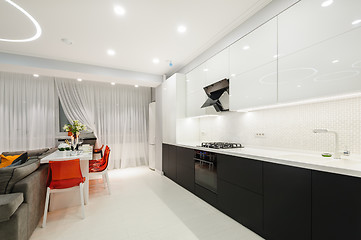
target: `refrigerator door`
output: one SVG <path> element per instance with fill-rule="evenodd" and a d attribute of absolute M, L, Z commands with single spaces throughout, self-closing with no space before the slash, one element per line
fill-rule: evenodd
<path fill-rule="evenodd" d="M 156 152 L 155 148 L 156 150 L 156 145 L 153 144 L 152 146 L 150 143 L 149 148 L 149 167 L 151 170 L 155 170 L 155 158 Z"/>
<path fill-rule="evenodd" d="M 149 125 L 148 140 L 149 144 L 155 144 L 155 132 L 156 114 L 156 104 L 157 103 L 153 102 L 149 104 Z"/>

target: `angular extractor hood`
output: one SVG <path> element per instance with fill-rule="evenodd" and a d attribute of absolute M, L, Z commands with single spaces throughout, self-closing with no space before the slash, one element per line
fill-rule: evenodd
<path fill-rule="evenodd" d="M 217 112 L 228 111 L 229 111 L 229 79 L 224 79 L 208 86 L 204 87 L 204 90 L 209 98 L 206 101 L 201 107 L 202 108 L 213 106 Z"/>

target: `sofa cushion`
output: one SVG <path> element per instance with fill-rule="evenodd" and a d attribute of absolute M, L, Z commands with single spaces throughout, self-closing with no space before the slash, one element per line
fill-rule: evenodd
<path fill-rule="evenodd" d="M 43 148 L 43 149 L 27 150 L 28 156 L 28 157 L 39 156 L 45 153 L 50 149 L 48 148 Z"/>
<path fill-rule="evenodd" d="M 19 181 L 27 176 L 36 170 L 40 165 L 40 160 L 36 159 L 32 159 L 34 160 L 30 160 L 25 163 L 18 166 L 13 167 L 1 168 L 0 171 L 0 194 L 3 194 L 10 193 L 15 183 Z"/>
<path fill-rule="evenodd" d="M 43 148 L 43 149 L 27 150 L 26 152 L 28 153 L 28 157 L 39 156 L 48 151 L 50 149 L 48 148 Z M 2 154 L 6 156 L 11 155 L 20 155 L 26 151 L 14 151 L 12 152 L 3 152 Z"/>
<path fill-rule="evenodd" d="M 46 152 L 45 152 L 39 156 L 38 155 L 39 159 L 41 159 L 53 153 L 59 149 L 56 147 L 53 148 L 48 149 Z"/>
<path fill-rule="evenodd" d="M 15 212 L 24 200 L 23 195 L 23 193 L 11 193 L 13 194 L 8 194 L 0 195 L 0 222 L 6 221 L 10 219 L 10 218 Z"/>

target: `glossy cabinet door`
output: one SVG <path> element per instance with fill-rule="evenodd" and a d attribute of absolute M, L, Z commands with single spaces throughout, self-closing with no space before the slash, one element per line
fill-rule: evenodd
<path fill-rule="evenodd" d="M 312 240 L 321 240 L 326 239 L 330 240 L 347 239 L 361 239 L 361 210 L 360 206 L 361 198 L 361 179 L 357 177 L 353 177 L 317 171 L 312 171 Z"/>
<path fill-rule="evenodd" d="M 230 48 L 230 110 L 239 110 L 254 107 L 274 104 L 277 103 L 277 20 L 275 17 L 236 42 Z"/>
<path fill-rule="evenodd" d="M 303 0 L 279 15 L 278 20 L 279 27 L 278 32 L 279 55 L 278 72 L 278 98 L 279 102 L 289 102 L 307 99 L 344 94 L 359 91 L 361 90 L 361 53 L 360 49 L 361 35 L 361 1 L 357 0 L 341 1 L 334 1 L 331 5 L 324 7 L 321 5 L 326 1 Z M 357 19 L 360 19 L 358 24 Z"/>
<path fill-rule="evenodd" d="M 186 74 L 186 117 L 193 117 L 202 116 L 208 114 L 214 114 L 216 113 L 214 109 L 210 107 L 206 108 L 200 108 L 204 104 L 208 97 L 203 89 L 206 83 L 207 71 L 206 64 L 203 64 Z"/>
<path fill-rule="evenodd" d="M 205 86 L 207 86 L 224 79 L 229 77 L 229 48 L 226 48 L 208 60 L 205 64 L 206 73 L 206 77 Z"/>
<path fill-rule="evenodd" d="M 309 240 L 313 239 L 311 230 L 312 222 L 312 216 L 311 212 L 313 207 L 311 206 L 312 202 L 312 183 L 311 170 L 270 163 L 264 163 L 263 167 L 264 199 L 263 203 L 264 209 L 264 235 L 267 240 Z"/>
<path fill-rule="evenodd" d="M 176 123 L 177 119 L 185 117 L 186 106 L 185 79 L 185 75 L 176 73 L 162 83 L 162 122 L 162 126 L 163 142 L 168 143 L 176 143 Z"/>
<path fill-rule="evenodd" d="M 176 139 L 175 133 L 174 129 L 176 128 L 176 122 L 171 120 L 176 118 L 176 110 L 175 106 L 177 101 L 176 96 L 176 83 L 175 79 L 171 78 L 168 79 L 162 83 L 162 113 L 163 111 L 162 118 L 162 125 L 163 141 L 167 143 L 175 143 Z"/>

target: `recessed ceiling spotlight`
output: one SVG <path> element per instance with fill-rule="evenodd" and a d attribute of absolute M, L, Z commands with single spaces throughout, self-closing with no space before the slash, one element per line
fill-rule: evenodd
<path fill-rule="evenodd" d="M 187 28 L 183 25 L 179 26 L 178 26 L 177 30 L 179 31 L 177 32 L 183 33 L 187 31 Z"/>
<path fill-rule="evenodd" d="M 333 2 L 333 0 L 327 0 L 323 2 L 322 2 L 321 6 L 323 7 L 327 7 L 331 5 Z"/>
<path fill-rule="evenodd" d="M 126 13 L 125 9 L 121 6 L 115 6 L 114 8 L 114 12 L 118 15 L 122 16 L 123 15 Z"/>
<path fill-rule="evenodd" d="M 134 85 L 135 89 L 136 88 L 140 87 L 138 85 Z"/>
<path fill-rule="evenodd" d="M 114 56 L 116 54 L 114 50 L 113 49 L 109 49 L 108 48 L 107 53 L 109 56 Z"/>
<path fill-rule="evenodd" d="M 302 85 L 297 85 L 298 88 L 302 87 L 300 86 Z"/>
<path fill-rule="evenodd" d="M 81 82 L 83 80 L 81 78 L 77 78 L 77 81 Z"/>
<path fill-rule="evenodd" d="M 338 63 L 340 61 L 336 59 L 331 62 L 333 63 Z"/>
<path fill-rule="evenodd" d="M 154 64 L 158 64 L 160 61 L 158 58 L 154 58 L 152 61 Z"/>
<path fill-rule="evenodd" d="M 243 47 L 243 50 L 247 50 L 250 49 L 250 46 L 247 45 Z"/>
<path fill-rule="evenodd" d="M 235 74 L 231 74 L 231 77 L 235 77 L 237 75 Z"/>
<path fill-rule="evenodd" d="M 204 71 L 205 72 L 209 71 L 210 70 L 206 68 L 202 70 Z"/>
<path fill-rule="evenodd" d="M 11 42 L 26 42 L 33 41 L 37 39 L 41 36 L 42 32 L 42 30 L 39 24 L 31 15 L 18 5 L 13 2 L 10 0 L 6 0 L 6 2 L 7 2 L 24 14 L 27 18 L 31 20 L 31 21 L 34 25 L 36 29 L 36 31 L 35 35 L 29 38 L 25 39 L 4 39 L 0 38 L 0 41 Z"/>
<path fill-rule="evenodd" d="M 276 53 L 273 57 L 274 59 L 275 57 L 275 59 L 279 57 L 278 53 L 277 55 Z"/>
<path fill-rule="evenodd" d="M 61 41 L 66 44 L 68 45 L 72 45 L 74 43 L 72 41 L 66 38 L 62 38 Z"/>
<path fill-rule="evenodd" d="M 111 85 L 115 85 L 115 82 L 111 82 Z"/>
<path fill-rule="evenodd" d="M 39 76 L 39 74 L 33 74 L 33 78 L 34 77 L 38 78 Z"/>
<path fill-rule="evenodd" d="M 356 19 L 358 20 L 354 20 L 352 23 L 352 25 L 356 25 L 360 23 L 361 23 L 361 19 Z"/>

